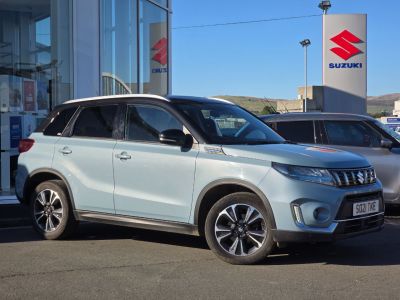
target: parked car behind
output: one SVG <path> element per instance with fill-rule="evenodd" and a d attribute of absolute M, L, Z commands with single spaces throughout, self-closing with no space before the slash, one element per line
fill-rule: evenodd
<path fill-rule="evenodd" d="M 258 118 L 238 106 L 223 100 L 190 97 L 138 95 L 123 95 L 70 101 L 56 108 L 30 138 L 21 141 L 16 190 L 21 202 L 30 206 L 34 227 L 43 238 L 50 239 L 64 238 L 71 234 L 78 220 L 84 220 L 196 235 L 205 235 L 208 244 L 217 256 L 230 263 L 247 264 L 259 262 L 269 254 L 276 243 L 329 240 L 376 231 L 382 229 L 384 209 L 381 186 L 370 163 L 361 156 L 343 151 L 289 144 Z M 358 176 L 363 181 L 353 181 L 343 189 L 342 172 Z"/>
<path fill-rule="evenodd" d="M 386 204 L 400 204 L 400 135 L 395 132 L 380 122 L 368 116 L 348 114 L 326 113 L 286 113 L 288 114 L 271 115 L 261 116 L 261 119 L 265 122 L 279 134 L 286 139 L 298 143 L 332 147 L 360 154 L 366 157 L 374 167 L 378 177 L 381 181 L 383 186 L 384 196 Z"/>

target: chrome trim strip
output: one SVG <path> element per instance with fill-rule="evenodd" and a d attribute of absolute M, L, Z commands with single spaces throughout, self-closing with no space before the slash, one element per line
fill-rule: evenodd
<path fill-rule="evenodd" d="M 335 220 L 327 227 L 313 227 L 298 223 L 299 222 L 295 222 L 295 223 L 302 231 L 299 232 L 314 233 L 334 233 L 338 224 L 336 220 Z"/>
<path fill-rule="evenodd" d="M 378 216 L 380 215 L 384 215 L 384 212 L 379 212 L 381 213 L 378 213 L 371 215 L 360 217 L 348 219 L 336 220 L 333 221 L 337 222 L 347 222 L 356 220 L 365 219 L 372 217 Z M 372 201 L 374 200 L 369 200 Z"/>

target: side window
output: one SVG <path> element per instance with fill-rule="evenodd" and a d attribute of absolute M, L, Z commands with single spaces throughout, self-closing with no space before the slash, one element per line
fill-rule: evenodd
<path fill-rule="evenodd" d="M 62 133 L 73 115 L 77 109 L 77 107 L 72 107 L 63 110 L 57 113 L 52 119 L 49 124 L 43 132 L 44 135 L 51 136 L 61 136 Z"/>
<path fill-rule="evenodd" d="M 272 129 L 276 132 L 277 132 L 277 123 L 275 122 L 267 122 L 266 124 Z"/>
<path fill-rule="evenodd" d="M 353 146 L 364 147 L 379 147 L 381 142 L 381 135 L 369 126 L 363 122 L 359 121 L 324 121 L 328 142 L 328 144 L 333 145 Z"/>
<path fill-rule="evenodd" d="M 126 136 L 127 140 L 157 142 L 159 141 L 159 133 L 169 129 L 178 129 L 183 130 L 183 124 L 167 111 L 159 107 L 147 105 L 132 105 L 128 107 L 127 115 Z"/>
<path fill-rule="evenodd" d="M 88 107 L 83 109 L 80 113 L 75 123 L 72 136 L 85 137 L 108 138 L 112 138 L 113 134 L 113 129 L 114 121 L 117 111 L 117 105 L 107 105 L 109 106 Z"/>
<path fill-rule="evenodd" d="M 288 122 L 276 122 L 276 132 L 287 140 L 294 142 L 304 143 L 308 143 L 312 144 L 315 142 L 314 137 L 314 128 L 313 121 L 292 121 Z"/>

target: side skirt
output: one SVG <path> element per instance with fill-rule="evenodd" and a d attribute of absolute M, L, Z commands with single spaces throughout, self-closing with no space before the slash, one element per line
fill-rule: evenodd
<path fill-rule="evenodd" d="M 199 236 L 198 227 L 192 224 L 176 222 L 159 220 L 136 217 L 131 216 L 117 215 L 87 211 L 77 210 L 76 209 L 75 214 L 79 220 L 89 221 L 94 222 L 115 225 L 131 227 L 144 229 L 162 231 L 190 235 Z"/>

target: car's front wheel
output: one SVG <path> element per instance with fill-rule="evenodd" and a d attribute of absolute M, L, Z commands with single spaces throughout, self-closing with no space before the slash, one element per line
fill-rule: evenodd
<path fill-rule="evenodd" d="M 77 222 L 74 217 L 72 209 L 65 186 L 61 180 L 51 180 L 39 184 L 35 189 L 32 195 L 30 205 L 31 216 L 35 230 L 45 239 L 60 239 L 68 237 L 72 233 L 76 226 Z"/>
<path fill-rule="evenodd" d="M 271 231 L 272 227 L 272 215 L 266 208 L 257 195 L 245 192 L 239 192 L 225 196 L 214 204 L 206 218 L 205 229 L 205 234 L 207 242 L 212 251 L 220 258 L 228 263 L 237 264 L 253 264 L 258 263 L 265 259 L 272 250 L 275 244 L 273 240 Z"/>

